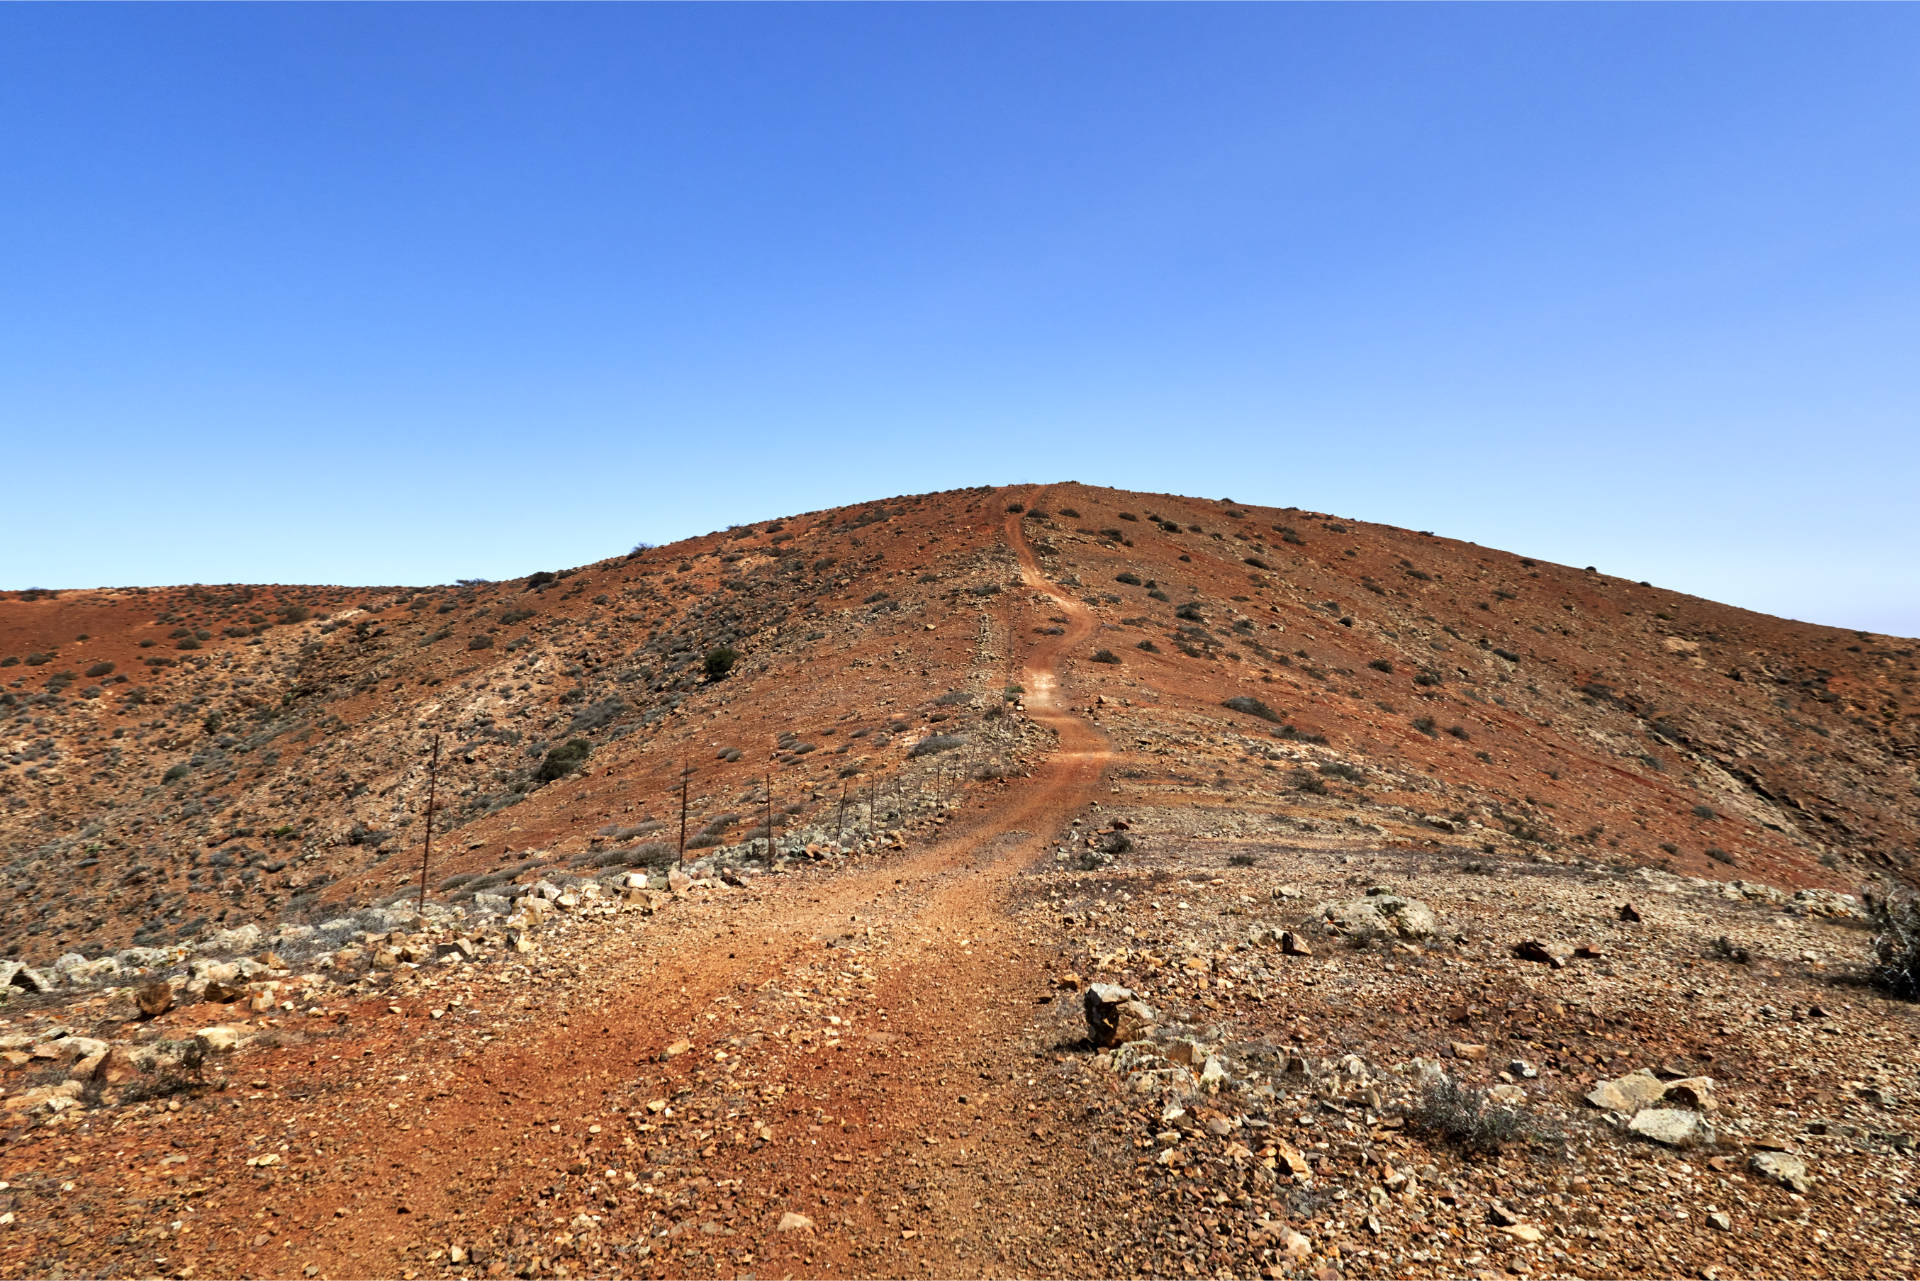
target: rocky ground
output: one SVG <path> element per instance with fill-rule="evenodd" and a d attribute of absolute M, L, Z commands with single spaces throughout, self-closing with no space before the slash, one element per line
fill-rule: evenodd
<path fill-rule="evenodd" d="M 836 680 L 779 693 L 781 714 L 810 729 L 778 744 L 773 849 L 749 787 L 769 758 L 725 761 L 743 713 L 804 650 L 768 642 L 724 682 L 690 679 L 678 709 L 593 743 L 590 764 L 463 823 L 423 910 L 350 841 L 311 836 L 313 865 L 341 868 L 307 910 L 249 910 L 129 945 L 109 929 L 14 949 L 0 1020 L 0 1271 L 25 1275 L 544 1276 L 611 1275 L 1913 1275 L 1916 1009 L 1861 982 L 1870 943 L 1852 876 L 1899 871 L 1901 734 L 1832 719 L 1822 740 L 1848 756 L 1820 786 L 1878 797 L 1837 834 L 1785 785 L 1779 747 L 1834 704 L 1686 704 L 1631 740 L 1632 698 L 1500 679 L 1497 653 L 1424 685 L 1323 648 L 1412 633 L 1426 599 L 1368 621 L 1224 587 L 1296 543 L 1271 537 L 1153 616 L 1084 584 L 1145 552 L 1109 537 L 1095 501 L 1148 510 L 1139 497 L 1062 487 L 1004 497 L 964 580 L 936 588 L 894 563 L 881 571 L 928 593 L 848 622 Z M 713 774 L 693 827 L 738 808 L 686 866 L 660 856 L 667 781 L 698 743 Z M 115 795 L 157 829 L 182 821 L 153 782 Z M 1666 839 L 1706 824 L 1731 864 Z M 953 531 L 929 503 L 905 542 Z M 1707 746 L 1702 726 L 1737 723 L 1744 747 Z M 896 513 L 835 536 L 873 538 L 909 518 Z M 53 832 L 68 810 L 48 807 L 12 813 Z M 1465 736 L 1410 727 L 1420 707 Z"/>

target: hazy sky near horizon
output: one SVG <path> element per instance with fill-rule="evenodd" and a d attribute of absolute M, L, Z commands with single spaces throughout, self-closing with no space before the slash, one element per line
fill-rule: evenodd
<path fill-rule="evenodd" d="M 429 583 L 566 566 L 740 522 L 913 491 L 1058 478 L 1314 509 L 1437 532 L 1815 622 L 1920 635 L 1920 8 L 1909 6 L 911 6 L 12 6 L 0 20 L 0 587 L 239 581 Z"/>

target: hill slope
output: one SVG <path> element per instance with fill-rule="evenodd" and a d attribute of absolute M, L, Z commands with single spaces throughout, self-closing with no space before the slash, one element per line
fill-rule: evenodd
<path fill-rule="evenodd" d="M 1857 903 L 1797 884 L 1898 866 L 1913 820 L 1900 768 L 1911 652 L 1414 535 L 1315 516 L 1060 486 L 931 496 L 777 522 L 537 580 L 433 592 L 77 593 L 7 604 L 8 627 L 38 655 L 18 718 L 48 743 L 9 777 L 10 828 L 35 843 L 12 862 L 19 950 L 38 957 L 78 937 L 197 938 L 34 971 L 0 962 L 0 1265 L 8 1274 L 353 1276 L 1124 1275 L 1911 1275 L 1914 1271 L 1913 1008 L 1858 982 L 1867 942 Z M 439 734 L 446 820 L 426 911 L 361 906 L 409 894 L 427 746 Z M 695 859 L 679 870 L 677 781 L 686 767 Z M 1644 866 L 1659 862 L 1775 882 L 1704 880 Z"/>
<path fill-rule="evenodd" d="M 969 771 L 1006 763 L 1010 732 L 986 719 L 1020 649 L 1060 623 L 1018 583 L 1002 520 L 1028 489 L 924 495 L 770 521 L 533 579 L 432 588 L 202 587 L 15 593 L 0 599 L 6 755 L 0 773 L 0 841 L 9 859 L 1 920 L 13 955 L 44 960 L 68 948 L 171 941 L 229 921 L 315 915 L 398 893 L 418 871 L 430 739 L 447 746 L 434 881 L 621 844 L 616 833 L 678 816 L 677 770 L 691 762 L 693 828 L 735 813 L 723 836 L 746 830 L 770 769 L 785 826 L 820 827 L 848 780 L 894 779 L 931 725 L 962 729 Z M 1234 798 L 1320 836 L 1566 851 L 1701 874 L 1842 887 L 1905 865 L 1920 818 L 1911 770 L 1920 738 L 1912 643 L 1790 622 L 1441 538 L 1305 512 L 1060 485 L 1022 519 L 1048 572 L 1083 596 L 1099 628 L 1089 651 L 1068 660 L 1122 750 L 1115 781 L 1129 794 L 1169 800 Z M 542 781 L 547 752 L 576 738 L 592 745 L 584 771 Z M 725 680 L 709 680 L 702 663 L 720 645 L 741 654 Z M 1285 726 L 1222 707 L 1229 698 L 1259 699 Z"/>

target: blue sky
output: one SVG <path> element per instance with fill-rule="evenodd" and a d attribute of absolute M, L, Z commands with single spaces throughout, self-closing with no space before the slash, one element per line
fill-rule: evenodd
<path fill-rule="evenodd" d="M 561 567 L 742 521 L 910 491 L 1057 478 L 1311 508 L 1444 533 L 1816 622 L 1920 634 L 1920 8 L 1889 7 L 776 7 L 8 6 L 0 9 L 0 587 L 239 581 L 423 583 Z"/>

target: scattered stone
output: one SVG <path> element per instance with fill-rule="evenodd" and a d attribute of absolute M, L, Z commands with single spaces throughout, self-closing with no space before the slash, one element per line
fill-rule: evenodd
<path fill-rule="evenodd" d="M 784 1233 L 801 1231 L 810 1232 L 814 1231 L 816 1225 L 812 1218 L 804 1214 L 788 1211 L 781 1216 L 777 1226 L 778 1231 Z"/>
<path fill-rule="evenodd" d="M 1749 1163 L 1750 1168 L 1756 1173 L 1795 1192 L 1804 1194 L 1810 1191 L 1813 1183 L 1804 1161 L 1798 1157 L 1783 1152 L 1763 1151 L 1754 1153 Z"/>
<path fill-rule="evenodd" d="M 1545 942 L 1529 939 L 1513 946 L 1512 953 L 1518 959 L 1545 964 L 1557 969 L 1564 968 L 1572 953 L 1572 949 L 1563 944 Z"/>
<path fill-rule="evenodd" d="M 1618 919 L 1623 922 L 1636 923 L 1642 920 L 1641 914 L 1632 903 L 1628 902 L 1621 905 L 1618 911 Z"/>
<path fill-rule="evenodd" d="M 1598 1083 L 1586 1096 L 1586 1101 L 1596 1107 L 1630 1116 L 1660 1101 L 1665 1094 L 1666 1086 L 1648 1069 L 1643 1068 L 1627 1075 Z"/>
<path fill-rule="evenodd" d="M 1165 1056 L 1169 1062 L 1191 1067 L 1203 1066 L 1208 1057 L 1206 1049 L 1198 1043 L 1189 1039 L 1181 1038 L 1169 1043 L 1165 1052 Z"/>
<path fill-rule="evenodd" d="M 1699 1113 L 1684 1109 L 1655 1107 L 1643 1109 L 1634 1116 L 1627 1127 L 1631 1133 L 1668 1147 L 1685 1148 L 1712 1146 L 1716 1140 L 1714 1129 Z"/>
<path fill-rule="evenodd" d="M 139 990 L 136 999 L 140 1013 L 147 1018 L 156 1017 L 169 1011 L 174 1005 L 174 995 L 171 986 L 162 980 L 143 985 Z"/>
<path fill-rule="evenodd" d="M 1097 1047 L 1108 1048 L 1135 1039 L 1144 1034 L 1156 1016 L 1151 1008 L 1136 1000 L 1132 990 L 1113 984 L 1094 983 L 1087 987 L 1083 1000 L 1083 1009 L 1091 1040 Z"/>
<path fill-rule="evenodd" d="M 1273 1144 L 1275 1151 L 1274 1159 L 1277 1167 L 1284 1167 L 1296 1182 L 1305 1183 L 1311 1179 L 1311 1167 L 1300 1150 L 1285 1142 L 1276 1140 Z"/>
<path fill-rule="evenodd" d="M 196 1030 L 194 1036 L 207 1052 L 220 1053 L 229 1052 L 241 1048 L 252 1040 L 254 1035 L 251 1029 L 240 1025 L 216 1025 Z"/>
<path fill-rule="evenodd" d="M 92 1073 L 93 1079 L 110 1088 L 123 1086 L 135 1080 L 142 1074 L 126 1047 L 114 1046 L 102 1056 Z"/>
<path fill-rule="evenodd" d="M 1485 1044 L 1469 1043 L 1455 1041 L 1449 1043 L 1449 1049 L 1453 1057 L 1466 1061 L 1483 1061 L 1487 1056 L 1488 1048 Z"/>
<path fill-rule="evenodd" d="M 1731 1216 L 1724 1212 L 1710 1212 L 1706 1217 L 1710 1226 L 1722 1232 L 1732 1232 Z"/>
<path fill-rule="evenodd" d="M 1709 1112 L 1717 1108 L 1712 1077 L 1695 1076 L 1685 1078 L 1668 1083 L 1662 1097 L 1662 1101 L 1698 1111 Z"/>

